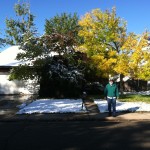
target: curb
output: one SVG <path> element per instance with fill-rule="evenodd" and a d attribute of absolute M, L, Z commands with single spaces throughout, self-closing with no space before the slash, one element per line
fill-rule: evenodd
<path fill-rule="evenodd" d="M 30 114 L 20 115 L 16 115 L 16 114 L 8 116 L 7 115 L 1 116 L 0 117 L 0 122 L 35 122 L 43 122 L 60 121 L 101 121 L 116 122 L 133 121 L 150 121 L 150 113 L 118 113 L 116 117 L 110 117 L 106 116 L 109 114 L 105 113 L 70 113 L 54 113 L 52 114 L 36 114 L 28 115 Z"/>

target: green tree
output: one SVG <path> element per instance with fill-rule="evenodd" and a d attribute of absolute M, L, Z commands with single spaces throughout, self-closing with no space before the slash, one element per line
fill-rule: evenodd
<path fill-rule="evenodd" d="M 75 12 L 72 16 L 72 14 L 62 13 L 62 14 L 54 16 L 54 17 L 48 20 L 49 19 L 46 19 L 45 28 L 45 34 L 50 35 L 53 33 L 60 34 L 63 36 L 68 36 L 66 37 L 70 38 L 70 42 L 74 42 L 69 45 L 76 46 L 80 41 L 81 43 L 81 39 L 78 35 L 78 31 L 80 30 L 80 26 L 78 24 L 79 18 L 77 14 Z M 66 51 L 67 51 L 68 48 L 62 48 Z"/>
<path fill-rule="evenodd" d="M 2 38 L 0 38 L 0 49 L 3 45 L 4 47 L 5 42 L 6 41 Z"/>
<path fill-rule="evenodd" d="M 34 22 L 34 17 L 30 12 L 30 8 L 29 3 L 22 3 L 18 1 L 18 3 L 14 5 L 14 10 L 16 14 L 16 19 L 9 18 L 11 19 L 6 18 L 6 29 L 5 31 L 6 35 L 5 40 L 6 38 L 6 43 L 10 45 L 20 45 L 21 43 L 27 41 L 25 40 L 29 38 L 35 34 L 36 32 L 36 30 Z"/>
<path fill-rule="evenodd" d="M 25 52 L 18 54 L 17 59 L 28 63 L 19 66 L 13 69 L 11 73 L 11 79 L 32 79 L 37 78 L 40 85 L 40 92 L 42 96 L 50 94 L 49 90 L 53 91 L 57 87 L 53 93 L 54 94 L 59 95 L 63 93 L 65 96 L 65 92 L 71 89 L 70 86 L 74 89 L 76 85 L 76 91 L 81 89 L 78 85 L 82 85 L 81 81 L 83 76 L 81 72 L 83 64 L 79 52 L 75 52 L 75 48 L 78 44 L 77 31 L 79 29 L 78 20 L 76 17 L 72 16 L 64 14 L 58 17 L 58 19 L 62 20 L 62 24 L 56 24 L 60 22 L 53 21 L 52 22 L 53 18 L 49 20 L 51 20 L 52 24 L 46 21 L 46 32 L 43 36 L 39 37 L 32 37 L 28 39 L 21 45 L 21 49 Z M 73 22 L 73 24 L 70 24 L 70 27 L 67 32 L 67 26 L 65 26 L 68 22 Z M 60 83 L 56 86 L 53 86 L 52 87 L 53 83 Z M 66 15 L 65 19 L 60 19 L 62 18 Z M 62 28 L 60 32 L 59 26 Z M 57 18 L 54 16 L 54 20 Z M 73 28 L 75 30 L 69 30 Z M 62 90 L 66 88 L 66 91 Z M 75 92 L 72 91 L 73 95 Z M 44 89 L 48 90 L 48 91 L 43 90 Z M 64 22 L 64 27 L 63 25 L 62 25 Z M 43 91 L 45 92 L 43 95 Z M 32 70 L 31 68 L 32 65 Z"/>
<path fill-rule="evenodd" d="M 5 46 L 6 42 L 5 44 L 5 39 L 1 37 L 0 38 L 0 48 L 4 46 Z M 0 34 L 1 36 L 1 32 Z"/>
<path fill-rule="evenodd" d="M 74 33 L 74 32 L 72 29 L 70 32 L 71 26 L 67 33 L 67 26 L 65 26 L 66 24 L 70 24 L 68 22 L 74 23 L 69 25 L 74 27 L 71 28 L 75 30 L 76 30 L 79 28 L 78 23 L 78 18 L 75 13 L 72 17 L 70 14 L 68 15 L 65 13 L 64 13 L 59 16 L 58 15 L 55 17 L 50 19 L 50 21 L 46 20 L 45 31 L 46 32 L 43 36 L 37 37 L 33 37 L 33 36 L 27 39 L 22 43 L 21 42 L 21 47 L 24 51 L 24 53 L 22 53 L 18 54 L 17 59 L 26 62 L 30 62 L 29 66 L 41 66 L 45 65 L 45 59 L 47 62 L 47 58 L 49 58 L 52 54 L 53 53 L 57 53 L 60 55 L 69 59 L 69 57 L 71 62 L 71 54 L 74 54 L 74 48 L 77 44 L 76 39 L 77 32 L 76 34 L 71 34 L 71 32 Z M 17 74 L 18 75 L 15 77 L 15 74 L 11 77 L 15 78 L 14 77 L 17 78 L 17 77 L 21 79 L 24 75 L 24 78 L 31 78 L 31 76 L 27 74 L 23 74 L 19 77 L 19 73 L 16 72 Z M 57 22 L 57 20 L 62 20 L 60 21 L 63 23 L 59 24 L 61 22 Z M 60 32 L 60 27 L 62 27 L 62 31 L 61 30 Z M 65 29 L 65 32 L 62 32 L 64 31 Z M 64 22 L 64 25 L 62 25 L 63 24 Z M 27 64 L 26 67 L 28 66 Z"/>
<path fill-rule="evenodd" d="M 52 18 L 48 20 L 47 18 L 46 20 L 45 29 L 45 33 L 49 35 L 50 35 L 50 34 L 55 32 L 60 34 L 67 35 L 71 34 L 75 37 L 74 38 L 78 37 L 78 33 L 80 26 L 78 25 L 78 21 L 79 19 L 76 13 L 75 12 L 72 16 L 72 14 L 62 13 L 61 15 L 57 15 Z"/>
<path fill-rule="evenodd" d="M 48 72 L 51 71 L 51 78 L 49 79 L 49 85 L 50 83 L 49 89 L 51 89 L 51 91 L 56 90 L 53 93 L 57 92 L 57 94 L 64 95 L 66 96 L 79 94 L 81 89 L 83 77 L 83 74 L 81 73 L 81 69 L 84 65 L 83 64 L 82 57 L 79 56 L 83 55 L 76 52 L 75 51 L 75 47 L 77 46 L 81 39 L 78 35 L 78 30 L 79 32 L 80 27 L 78 24 L 78 20 L 79 20 L 77 15 L 75 12 L 73 15 L 64 13 L 60 14 L 62 15 L 57 15 L 50 19 L 46 21 L 45 27 L 45 31 L 46 35 L 55 35 L 53 36 L 58 38 L 53 38 L 53 46 L 51 46 L 51 50 L 54 49 L 52 50 L 60 55 L 58 56 L 57 57 L 57 61 L 48 62 L 50 67 L 54 63 L 57 69 L 59 65 L 60 66 L 62 66 L 59 68 L 64 68 L 64 70 L 52 70 L 52 68 L 49 68 Z M 48 83 L 48 81 L 45 76 L 44 75 L 43 79 L 46 79 L 41 85 L 47 83 Z M 55 85 L 55 83 L 58 83 L 56 87 L 51 85 Z M 46 76 L 50 78 L 50 75 Z M 52 75 L 56 74 L 55 75 L 55 76 Z"/>

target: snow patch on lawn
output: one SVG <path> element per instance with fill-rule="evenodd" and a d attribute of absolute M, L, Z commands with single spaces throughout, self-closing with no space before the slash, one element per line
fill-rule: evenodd
<path fill-rule="evenodd" d="M 116 110 L 117 112 L 126 111 L 132 112 L 139 111 L 150 112 L 150 104 L 143 102 L 121 102 L 117 101 L 116 104 Z M 107 102 L 108 101 L 100 99 L 96 99 L 93 101 L 97 104 L 100 111 L 100 112 L 105 113 L 103 112 L 108 112 L 108 110 L 107 105 L 108 107 Z"/>
<path fill-rule="evenodd" d="M 68 113 L 72 112 L 76 113 L 81 112 L 85 112 L 86 110 L 84 104 L 83 106 L 83 110 L 82 107 L 82 99 L 76 99 L 78 100 L 72 99 L 38 99 L 40 100 L 36 100 L 31 103 L 27 105 L 24 103 L 18 107 L 21 109 L 16 113 L 19 114 L 24 114 L 41 113 Z"/>

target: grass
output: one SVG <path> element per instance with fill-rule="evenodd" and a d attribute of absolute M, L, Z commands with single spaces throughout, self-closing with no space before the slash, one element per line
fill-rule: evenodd
<path fill-rule="evenodd" d="M 126 95 L 121 95 L 119 99 L 119 101 L 126 102 L 143 102 L 150 103 L 150 95 L 142 95 L 136 94 L 132 95 L 128 94 Z"/>
<path fill-rule="evenodd" d="M 150 95 L 146 95 L 132 94 L 128 94 L 124 95 L 120 95 L 119 97 L 119 101 L 124 102 L 143 102 L 150 103 Z M 90 95 L 89 97 L 92 99 L 104 99 L 104 95 Z"/>

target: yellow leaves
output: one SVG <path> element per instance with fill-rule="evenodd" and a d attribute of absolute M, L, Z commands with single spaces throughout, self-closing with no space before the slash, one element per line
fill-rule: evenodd
<path fill-rule="evenodd" d="M 137 76 L 138 78 L 144 80 L 148 80 L 146 81 L 150 80 L 150 63 L 145 64 L 147 65 L 142 66 L 139 70 L 139 74 Z"/>
<path fill-rule="evenodd" d="M 145 61 L 150 61 L 150 49 L 148 53 L 148 51 L 143 51 L 143 57 Z"/>
<path fill-rule="evenodd" d="M 144 80 L 148 77 L 148 73 L 147 68 L 148 56 L 150 59 L 150 56 L 147 55 L 149 55 L 148 53 L 146 54 L 143 50 L 143 46 L 146 45 L 142 43 L 146 43 L 142 40 L 144 39 L 141 39 L 136 47 L 133 48 L 135 48 L 132 53 L 130 57 L 130 59 L 128 63 L 129 67 L 129 71 L 130 75 L 134 78 L 144 79 Z M 149 78 L 150 80 L 150 76 L 149 74 Z"/>
<path fill-rule="evenodd" d="M 147 33 L 143 33 L 142 35 L 138 35 L 138 36 L 132 33 L 127 37 L 127 38 L 124 44 L 121 49 L 122 49 L 123 52 L 126 53 L 129 58 L 129 61 L 127 62 L 128 66 L 128 71 L 131 77 L 132 76 L 134 78 L 138 78 L 143 79 L 148 77 L 147 64 L 147 63 L 150 58 L 150 53 L 147 52 L 146 49 L 148 43 L 147 41 L 147 37 L 148 37 Z M 117 69 L 119 70 L 118 67 Z"/>
<path fill-rule="evenodd" d="M 127 37 L 121 49 L 124 50 L 124 49 L 128 51 L 133 50 L 136 48 L 138 43 L 137 38 L 135 35 L 131 34 L 128 36 Z"/>
<path fill-rule="evenodd" d="M 80 46 L 75 48 L 76 51 L 78 51 L 86 53 L 87 52 L 87 48 L 83 45 Z"/>
<path fill-rule="evenodd" d="M 93 35 L 92 31 L 87 32 L 84 30 L 83 30 L 79 32 L 79 36 L 84 36 L 84 38 L 85 40 L 90 39 L 94 38 L 93 37 Z"/>
<path fill-rule="evenodd" d="M 109 75 L 109 74 L 114 72 L 114 67 L 117 61 L 117 59 L 115 58 L 107 58 L 109 59 L 105 58 L 102 54 L 100 55 L 101 54 L 97 55 L 94 55 L 91 57 L 95 66 L 97 66 L 98 69 L 105 74 Z"/>
<path fill-rule="evenodd" d="M 116 65 L 114 69 L 117 73 L 121 74 L 128 75 L 129 66 L 128 65 L 129 58 L 128 57 L 126 54 L 120 54 L 118 57 Z"/>
<path fill-rule="evenodd" d="M 105 67 L 109 69 L 110 69 L 114 70 L 114 66 L 115 66 L 117 60 L 114 58 L 110 58 L 106 60 L 104 66 Z"/>
<path fill-rule="evenodd" d="M 79 36 L 83 37 L 84 39 L 84 44 L 81 45 L 78 49 L 83 52 L 83 51 L 87 53 L 89 57 L 93 60 L 94 64 L 105 74 L 106 74 L 106 72 L 110 73 L 114 72 L 114 66 L 116 65 L 117 61 L 118 54 L 119 54 L 117 50 L 119 50 L 117 45 L 113 44 L 118 42 L 119 44 L 123 41 L 125 34 L 126 29 L 125 28 L 125 24 L 123 20 L 121 23 L 121 19 L 116 17 L 116 10 L 114 7 L 110 13 L 107 9 L 104 13 L 99 9 L 95 9 L 91 11 L 91 12 L 84 15 L 79 22 L 80 27 L 81 25 L 81 29 L 79 32 Z"/>
<path fill-rule="evenodd" d="M 108 54 L 110 58 L 115 57 L 117 57 L 117 52 L 113 50 L 112 50 L 108 52 Z"/>
<path fill-rule="evenodd" d="M 137 35 L 133 33 L 129 33 L 127 36 L 126 29 L 126 22 L 122 19 L 121 18 L 116 16 L 116 9 L 114 8 L 113 7 L 111 12 L 107 10 L 103 12 L 99 9 L 95 9 L 88 13 L 79 21 L 79 25 L 81 26 L 81 30 L 79 32 L 79 36 L 80 36 L 85 39 L 84 40 L 84 44 L 82 44 L 79 48 L 79 50 L 87 53 L 89 57 L 93 60 L 94 65 L 104 74 L 111 74 L 115 73 L 127 75 L 130 75 L 134 77 L 142 76 L 140 77 L 147 76 L 147 75 L 149 71 L 146 67 L 146 62 L 148 62 L 150 58 L 150 56 L 147 52 L 142 50 L 147 46 L 148 42 L 147 44 L 148 33 L 146 32 L 141 35 Z M 145 75 L 144 74 L 145 71 Z"/>
<path fill-rule="evenodd" d="M 81 27 L 82 25 L 83 30 L 87 30 L 92 27 L 93 19 L 91 15 L 91 13 L 87 13 L 87 15 L 86 13 L 84 17 L 82 17 L 81 21 L 80 19 L 78 23 Z"/>
<path fill-rule="evenodd" d="M 95 64 L 99 64 L 99 62 L 105 62 L 105 59 L 103 55 L 94 55 L 91 57 L 93 61 Z"/>

